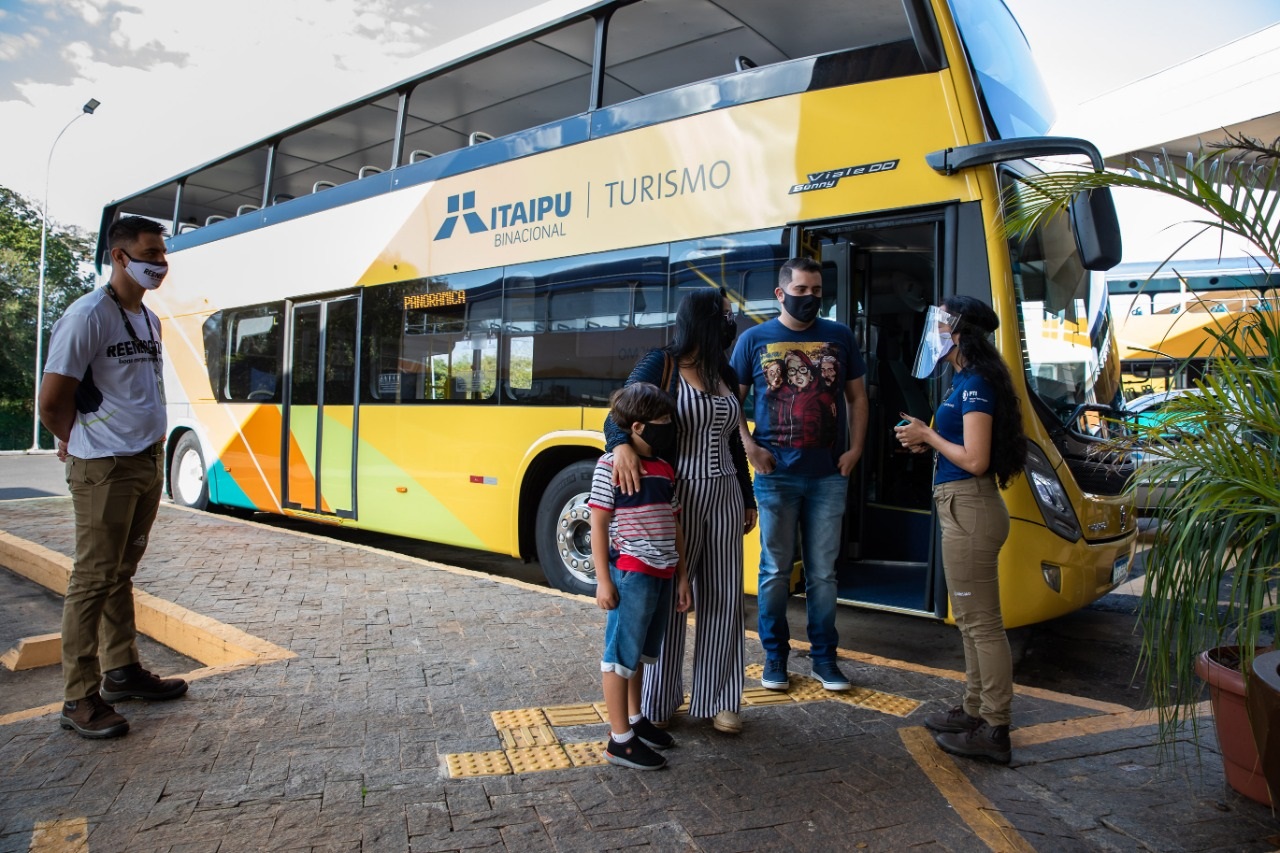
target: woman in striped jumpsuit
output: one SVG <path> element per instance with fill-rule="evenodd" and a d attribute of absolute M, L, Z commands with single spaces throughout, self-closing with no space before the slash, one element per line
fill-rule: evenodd
<path fill-rule="evenodd" d="M 662 386 L 664 376 L 670 376 L 665 388 L 677 401 L 677 442 L 668 461 L 676 470 L 676 492 L 682 506 L 681 518 L 686 544 L 686 562 L 693 590 L 697 634 L 694 651 L 689 716 L 711 718 L 715 729 L 732 734 L 741 731 L 739 710 L 744 678 L 743 536 L 755 526 L 756 510 L 746 459 L 738 429 L 741 408 L 735 392 L 737 380 L 723 355 L 736 333 L 736 321 L 724 289 L 709 288 L 688 294 L 679 307 L 673 343 L 663 349 L 650 351 L 637 363 L 626 384 L 642 381 Z M 688 614 L 673 612 L 657 664 L 646 667 L 642 705 L 645 716 L 659 724 L 667 722 L 683 702 L 683 666 Z M 637 487 L 640 462 L 625 442 L 626 434 L 606 419 L 606 448 L 614 452 L 616 475 L 623 489 Z"/>

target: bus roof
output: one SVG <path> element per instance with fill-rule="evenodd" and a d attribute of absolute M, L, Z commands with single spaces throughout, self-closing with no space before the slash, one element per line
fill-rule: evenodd
<path fill-rule="evenodd" d="M 800 4 L 610 0 L 552 0 L 427 53 L 430 69 L 272 134 L 107 205 L 101 221 L 98 259 L 111 223 L 120 215 L 143 215 L 171 225 L 176 250 L 409 186 L 581 141 L 732 104 L 863 81 L 915 74 L 946 66 L 928 0 L 805 0 Z M 609 27 L 607 54 L 601 27 Z M 715 82 L 737 74 L 733 83 Z"/>

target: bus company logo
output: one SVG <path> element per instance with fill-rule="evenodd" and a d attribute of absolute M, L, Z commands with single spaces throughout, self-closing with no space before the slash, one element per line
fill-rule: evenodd
<path fill-rule="evenodd" d="M 495 247 L 531 242 L 547 238 L 566 236 L 563 219 L 570 214 L 572 206 L 572 193 L 568 191 L 493 206 L 489 209 L 487 222 L 476 209 L 475 190 L 447 197 L 447 214 L 432 241 L 452 238 L 459 219 L 464 223 L 469 234 L 492 233 Z"/>
<path fill-rule="evenodd" d="M 452 195 L 447 198 L 447 214 L 433 240 L 447 239 L 451 237 L 460 215 L 466 224 L 469 233 L 475 234 L 489 231 L 475 210 L 475 192 L 471 191 L 457 195 Z"/>
<path fill-rule="evenodd" d="M 834 188 L 843 177 L 853 177 L 895 170 L 901 161 L 895 159 L 847 167 L 815 173 L 808 173 L 807 182 L 795 185 L 788 191 L 792 194 Z"/>

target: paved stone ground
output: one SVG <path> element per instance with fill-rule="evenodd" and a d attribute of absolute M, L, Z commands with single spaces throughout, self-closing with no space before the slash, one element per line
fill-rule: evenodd
<path fill-rule="evenodd" d="M 603 616 L 591 601 L 436 567 L 412 559 L 165 505 L 137 582 L 141 589 L 289 649 L 298 657 L 203 678 L 181 700 L 168 704 L 120 703 L 133 728 L 125 739 L 93 743 L 59 730 L 53 714 L 0 726 L 0 852 L 43 848 L 40 839 L 79 832 L 91 851 L 412 850 L 596 851 L 648 845 L 663 850 L 1272 850 L 1280 845 L 1280 824 L 1269 811 L 1226 790 L 1210 726 L 1201 731 L 1201 763 L 1187 742 L 1175 747 L 1182 760 L 1159 762 L 1150 725 L 1039 743 L 1018 749 L 1011 769 L 941 758 L 959 788 L 991 802 L 979 821 L 1007 822 L 1006 841 L 987 843 L 962 818 L 963 809 L 931 781 L 904 742 L 903 733 L 957 697 L 957 682 L 924 668 L 844 662 L 857 683 L 925 703 L 905 718 L 835 701 L 748 708 L 742 736 L 716 734 L 705 721 L 676 718 L 669 770 L 647 774 L 605 766 L 465 779 L 448 779 L 442 756 L 501 748 L 489 712 L 597 701 Z M 71 551 L 70 511 L 62 500 L 8 502 L 0 511 L 0 529 L 65 554 Z M 1100 714 L 1085 703 L 1041 691 L 1016 698 L 1015 723 L 1021 727 Z M 563 741 L 601 740 L 606 726 L 560 728 Z M 758 643 L 748 641 L 749 663 L 762 663 Z M 807 663 L 797 653 L 792 672 L 807 675 Z"/>
<path fill-rule="evenodd" d="M 8 571 L 0 570 L 0 654 L 15 646 L 19 639 L 61 632 L 62 596 Z M 63 683 L 61 667 L 49 666 L 14 672 L 0 666 L 0 716 L 30 708 L 34 704 L 44 704 L 62 695 Z M 196 668 L 201 665 L 144 635 L 137 638 L 141 657 L 156 671 L 179 672 Z"/>

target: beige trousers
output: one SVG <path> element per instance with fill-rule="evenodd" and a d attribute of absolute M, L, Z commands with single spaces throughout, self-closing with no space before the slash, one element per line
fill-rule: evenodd
<path fill-rule="evenodd" d="M 944 571 L 954 617 L 962 637 L 965 656 L 967 688 L 962 707 L 969 715 L 983 718 L 991 726 L 1009 725 L 1013 692 L 1011 655 L 1001 613 L 998 573 L 998 554 L 1009 533 L 1009 514 L 992 477 L 980 477 L 935 485 L 934 494 L 941 531 Z"/>
<path fill-rule="evenodd" d="M 62 658 L 65 700 L 75 701 L 99 691 L 102 672 L 138 662 L 132 579 L 146 548 L 149 533 L 156 517 L 163 484 L 163 444 L 158 444 L 142 454 L 95 459 L 67 458 L 66 471 L 75 519 L 75 551 L 73 568 L 64 603 L 62 626 Z"/>

